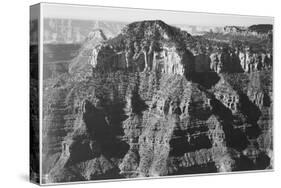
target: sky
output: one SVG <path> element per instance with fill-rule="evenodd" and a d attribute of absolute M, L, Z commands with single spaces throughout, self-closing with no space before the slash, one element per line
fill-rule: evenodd
<path fill-rule="evenodd" d="M 109 7 L 91 6 L 79 5 L 61 4 L 57 4 L 43 3 L 42 6 L 42 14 L 44 18 L 74 19 L 83 20 L 102 20 L 109 21 L 130 22 L 148 20 L 161 20 L 169 24 L 182 24 L 186 25 L 209 26 L 224 26 L 229 25 L 244 26 L 248 26 L 256 24 L 273 24 L 273 17 L 255 16 L 247 16 L 223 14 L 204 13 L 177 11 L 155 10 L 123 8 Z"/>

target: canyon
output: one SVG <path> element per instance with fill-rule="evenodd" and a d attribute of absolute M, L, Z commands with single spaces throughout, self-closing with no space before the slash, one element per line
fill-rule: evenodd
<path fill-rule="evenodd" d="M 213 173 L 273 169 L 273 139 L 272 135 L 273 105 L 273 85 L 272 75 L 273 59 L 271 50 L 254 50 L 247 45 L 239 46 L 217 43 L 215 48 L 211 50 L 204 45 L 193 47 L 193 43 L 200 44 L 200 41 L 188 33 L 158 20 L 134 22 L 125 26 L 117 36 L 108 39 L 101 29 L 94 29 L 85 40 L 78 53 L 67 66 L 68 70 L 56 76 L 46 78 L 43 83 L 43 165 L 44 183 L 50 183 L 110 179 L 135 178 L 167 176 L 206 173 Z"/>

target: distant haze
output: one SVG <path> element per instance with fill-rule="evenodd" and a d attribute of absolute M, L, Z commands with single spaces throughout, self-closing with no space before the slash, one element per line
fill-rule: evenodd
<path fill-rule="evenodd" d="M 256 24 L 273 24 L 273 17 L 251 16 L 244 16 L 236 15 L 220 14 L 202 13 L 190 12 L 176 11 L 154 10 L 138 9 L 120 8 L 108 7 L 90 6 L 76 5 L 58 4 L 42 3 L 43 11 L 43 17 L 46 18 L 72 19 L 83 20 L 103 20 L 123 22 L 130 22 L 146 20 L 161 20 L 167 23 L 172 25 L 179 24 L 187 25 L 208 26 L 224 26 L 229 25 L 244 26 L 248 26 Z"/>

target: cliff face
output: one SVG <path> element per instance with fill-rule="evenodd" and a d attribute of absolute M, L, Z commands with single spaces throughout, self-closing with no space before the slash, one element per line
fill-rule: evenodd
<path fill-rule="evenodd" d="M 135 72 L 152 71 L 160 73 L 175 74 L 183 75 L 188 77 L 193 70 L 194 58 L 191 52 L 187 50 L 186 45 L 180 39 L 184 37 L 184 33 L 178 29 L 167 25 L 161 21 L 147 21 L 145 22 L 138 22 L 130 24 L 125 28 L 121 34 L 115 38 L 108 41 L 97 48 L 93 49 L 91 61 L 93 68 L 99 71 L 106 71 L 127 70 Z"/>
<path fill-rule="evenodd" d="M 102 42 L 106 40 L 106 37 L 102 30 L 98 29 L 97 29 L 90 32 L 84 42 L 81 48 L 80 49 L 79 53 L 72 61 L 68 67 L 68 72 L 74 77 L 79 80 L 80 79 L 84 78 L 87 76 L 91 76 L 92 72 L 91 65 L 93 62 L 95 58 L 95 53 L 100 46 L 101 46 Z"/>
<path fill-rule="evenodd" d="M 57 182 L 123 178 L 223 172 L 272 168 L 272 79 L 270 70 L 251 73 L 242 73 L 206 74 L 199 79 L 194 77 L 197 69 L 207 69 L 204 62 L 212 63 L 204 56 L 194 57 L 187 49 L 185 44 L 181 42 L 186 35 L 176 28 L 171 27 L 160 21 L 147 21 L 130 24 L 126 27 L 121 35 L 100 45 L 92 48 L 92 57 L 88 57 L 87 62 L 91 67 L 83 70 L 90 71 L 89 76 L 80 80 L 74 79 L 72 73 L 44 86 L 44 92 L 48 100 L 44 106 L 45 148 L 44 153 L 48 161 L 45 168 L 45 182 Z M 201 65 L 194 65 L 195 61 L 203 62 Z M 202 82 L 209 83 L 207 88 Z"/>
<path fill-rule="evenodd" d="M 244 50 L 234 52 L 230 52 L 226 50 L 225 50 L 221 52 L 215 52 L 210 55 L 210 62 L 211 60 L 210 66 L 211 70 L 217 72 L 217 73 L 226 72 L 230 72 L 235 73 L 244 72 L 249 73 L 258 71 L 263 70 L 268 70 L 272 68 L 273 60 L 272 55 L 271 53 L 257 52 L 250 52 L 249 49 L 242 49 Z M 204 64 L 207 65 L 207 62 Z M 203 62 L 205 61 L 201 61 L 199 62 Z"/>

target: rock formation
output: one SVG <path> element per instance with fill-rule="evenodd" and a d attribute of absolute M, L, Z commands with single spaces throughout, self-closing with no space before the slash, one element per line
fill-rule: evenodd
<path fill-rule="evenodd" d="M 252 52 L 248 49 L 247 48 L 240 51 L 236 51 L 236 52 L 228 50 L 229 49 L 224 49 L 220 52 L 215 52 L 211 53 L 210 57 L 211 63 L 211 70 L 217 72 L 217 73 L 226 72 L 238 73 L 241 72 L 248 72 L 246 73 L 254 72 L 262 70 L 267 70 L 272 68 L 272 57 L 271 53 L 257 52 Z"/>
<path fill-rule="evenodd" d="M 70 74 L 45 83 L 44 88 L 45 98 L 43 128 L 44 126 L 43 151 L 46 161 L 44 168 L 45 182 L 59 182 L 141 177 L 148 177 L 202 173 L 208 173 L 263 169 L 272 168 L 272 74 L 271 69 L 247 73 L 243 71 L 229 71 L 234 66 L 232 62 L 237 62 L 240 66 L 241 55 L 227 51 L 210 55 L 202 54 L 194 56 L 188 49 L 185 38 L 190 36 L 185 34 L 178 29 L 170 26 L 161 21 L 145 21 L 128 24 L 120 35 L 112 39 L 106 40 L 102 38 L 98 45 L 94 42 L 89 42 L 89 49 L 91 56 L 83 58 L 81 55 L 86 47 L 81 52 L 69 70 Z M 77 79 L 77 72 L 84 79 Z M 201 80 L 194 77 L 202 74 Z M 207 88 L 202 82 L 209 83 Z M 217 71 L 209 73 L 211 69 Z"/>
<path fill-rule="evenodd" d="M 192 53 L 187 50 L 185 44 L 180 39 L 184 34 L 178 29 L 167 25 L 161 21 L 147 21 L 145 22 L 137 22 L 128 25 L 120 35 L 106 43 L 99 48 L 94 49 L 92 65 L 96 69 L 103 71 L 107 71 L 124 70 L 124 69 L 131 70 L 135 72 L 152 71 L 159 73 L 176 74 L 188 76 L 193 70 L 194 62 Z"/>
<path fill-rule="evenodd" d="M 98 29 L 91 31 L 88 36 L 85 40 L 82 46 L 78 55 L 73 59 L 68 68 L 70 74 L 75 75 L 76 79 L 81 79 L 81 77 L 83 78 L 92 74 L 91 67 L 95 61 L 96 55 L 98 49 L 102 44 L 102 42 L 106 40 L 106 37 L 102 30 Z"/>

